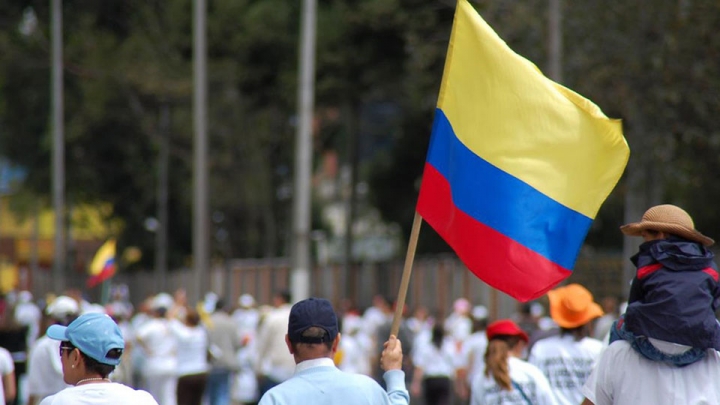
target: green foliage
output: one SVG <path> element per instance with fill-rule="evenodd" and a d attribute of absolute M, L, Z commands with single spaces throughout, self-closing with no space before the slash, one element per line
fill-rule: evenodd
<path fill-rule="evenodd" d="M 153 235 L 143 228 L 144 218 L 156 216 L 157 156 L 163 131 L 159 113 L 164 105 L 170 109 L 170 212 L 169 231 L 172 266 L 183 263 L 191 250 L 193 38 L 192 1 L 126 0 L 65 0 L 64 4 L 65 124 L 68 202 L 111 202 L 114 216 L 126 223 L 120 244 L 142 246 L 144 266 L 152 264 Z M 720 214 L 709 208 L 720 195 L 712 174 L 720 168 L 720 133 L 717 128 L 717 113 L 720 109 L 720 4 L 713 0 L 606 3 L 596 1 L 564 2 L 564 84 L 596 102 L 610 116 L 623 119 L 634 163 L 652 175 L 639 186 L 649 189 L 661 183 L 665 200 L 687 206 L 704 231 L 720 228 Z M 337 149 L 344 164 L 353 119 L 359 119 L 360 179 L 369 181 L 371 201 L 388 221 L 400 223 L 408 234 L 414 210 L 454 12 L 453 0 L 318 0 L 316 103 L 321 120 L 315 150 Z M 208 2 L 210 185 L 215 254 L 242 257 L 287 255 L 289 244 L 299 27 L 301 0 L 214 0 Z M 49 202 L 51 169 L 49 1 L 6 0 L 0 18 L 0 154 L 29 170 L 23 193 Z M 472 4 L 513 49 L 542 68 L 547 65 L 547 2 L 481 1 Z M 621 183 L 600 212 L 587 242 L 599 247 L 618 246 L 626 185 Z M 434 233 L 426 229 L 422 234 L 420 253 L 448 249 Z M 28 9 L 37 15 L 37 30 L 24 34 L 18 30 Z M 394 116 L 372 122 L 367 112 L 377 108 Z M 342 111 L 337 119 L 326 119 L 324 111 Z"/>

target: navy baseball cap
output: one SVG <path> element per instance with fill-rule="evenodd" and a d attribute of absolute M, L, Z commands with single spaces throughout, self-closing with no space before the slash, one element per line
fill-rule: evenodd
<path fill-rule="evenodd" d="M 332 342 L 338 334 L 338 323 L 336 315 L 329 301 L 322 298 L 309 298 L 298 302 L 292 306 L 289 317 L 288 328 L 288 338 L 293 343 L 319 343 Z M 302 336 L 303 332 L 312 327 L 319 327 L 327 332 L 327 336 L 319 338 Z"/>
<path fill-rule="evenodd" d="M 117 365 L 122 361 L 118 358 L 110 358 L 106 356 L 110 350 L 117 349 L 124 350 L 125 344 L 121 331 L 118 326 L 112 318 L 105 314 L 95 313 L 87 313 L 80 316 L 67 326 L 55 325 L 50 326 L 47 331 L 47 336 L 54 340 L 67 341 L 77 348 L 83 353 L 93 359 L 101 363 L 109 365 Z"/>

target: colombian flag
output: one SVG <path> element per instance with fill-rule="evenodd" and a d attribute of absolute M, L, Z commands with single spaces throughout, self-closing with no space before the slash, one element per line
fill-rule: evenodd
<path fill-rule="evenodd" d="M 116 242 L 114 239 L 110 239 L 101 246 L 96 253 L 90 265 L 89 270 L 90 277 L 87 281 L 87 286 L 91 288 L 112 277 L 116 271 Z"/>
<path fill-rule="evenodd" d="M 570 275 L 585 237 L 598 210 L 619 179 L 629 158 L 629 148 L 623 136 L 620 121 L 608 119 L 595 104 L 572 91 L 548 79 L 530 62 L 512 51 L 465 0 L 459 0 L 456 11 L 417 207 L 418 212 L 445 240 L 473 273 L 490 285 L 522 301 L 539 297 Z"/>

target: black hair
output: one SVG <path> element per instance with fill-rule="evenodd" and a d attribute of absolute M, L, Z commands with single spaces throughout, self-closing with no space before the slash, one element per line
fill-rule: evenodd
<path fill-rule="evenodd" d="M 224 311 L 225 309 L 225 302 L 224 298 L 218 298 L 215 304 L 215 311 Z"/>
<path fill-rule="evenodd" d="M 487 318 L 473 318 L 472 325 L 473 323 L 472 330 L 474 332 L 476 332 L 484 330 L 487 328 L 488 322 Z"/>
<path fill-rule="evenodd" d="M 434 325 L 432 329 L 431 341 L 434 346 L 440 350 L 445 334 L 445 333 L 444 329 L 442 325 Z"/>
<path fill-rule="evenodd" d="M 106 378 L 115 370 L 116 366 L 102 363 L 96 360 L 79 350 L 78 350 L 83 360 L 86 370 L 90 373 L 98 373 L 102 378 Z M 107 358 L 112 359 L 120 359 L 124 349 L 111 349 L 106 355 Z M 63 343 L 62 346 L 70 348 L 71 350 L 77 348 L 68 341 Z"/>
<path fill-rule="evenodd" d="M 310 327 L 301 333 L 301 336 L 311 338 L 324 338 L 328 337 L 328 333 L 326 330 L 319 327 Z M 292 348 L 296 353 L 299 345 L 311 346 L 318 345 L 324 345 L 329 351 L 332 347 L 334 340 L 324 339 L 323 343 L 309 343 L 291 342 Z"/>
<path fill-rule="evenodd" d="M 586 337 L 590 336 L 590 327 L 591 321 L 585 324 L 574 328 L 567 328 L 561 327 L 560 332 L 562 336 L 569 335 L 573 337 L 575 341 L 579 341 Z"/>
<path fill-rule="evenodd" d="M 286 303 L 290 303 L 291 299 L 291 295 L 289 291 L 290 290 L 281 290 L 276 293 L 276 296 L 280 298 Z"/>

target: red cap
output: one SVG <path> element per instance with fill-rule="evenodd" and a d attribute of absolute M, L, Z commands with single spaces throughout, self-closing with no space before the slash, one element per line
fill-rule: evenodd
<path fill-rule="evenodd" d="M 501 335 L 508 336 L 517 336 L 526 342 L 530 341 L 527 333 L 522 330 L 516 323 L 509 319 L 503 319 L 492 323 L 486 328 L 486 333 L 488 340 L 490 340 L 497 336 Z"/>

